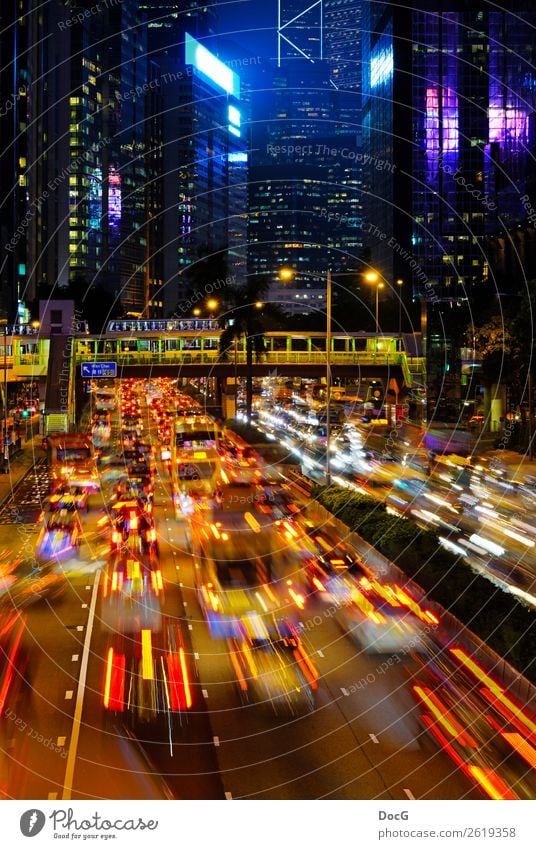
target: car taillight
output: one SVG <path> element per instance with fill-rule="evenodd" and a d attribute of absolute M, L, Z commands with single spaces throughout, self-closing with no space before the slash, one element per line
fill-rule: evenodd
<path fill-rule="evenodd" d="M 110 710 L 117 710 L 122 711 L 124 707 L 125 662 L 125 656 L 122 654 L 116 654 L 111 646 L 108 652 L 107 658 L 105 684 L 103 701 L 104 707 Z"/>

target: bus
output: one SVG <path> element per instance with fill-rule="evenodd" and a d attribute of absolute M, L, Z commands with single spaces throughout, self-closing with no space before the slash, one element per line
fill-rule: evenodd
<path fill-rule="evenodd" d="M 91 440 L 87 435 L 78 433 L 54 433 L 47 436 L 48 471 L 51 495 L 68 487 L 76 487 L 87 490 L 98 490 L 100 486 L 96 468 L 93 446 Z"/>
<path fill-rule="evenodd" d="M 209 509 L 220 482 L 219 430 L 214 420 L 207 416 L 188 416 L 175 419 L 171 451 L 171 470 L 173 499 L 177 518 L 186 515 L 191 515 L 196 507 L 200 509 Z"/>

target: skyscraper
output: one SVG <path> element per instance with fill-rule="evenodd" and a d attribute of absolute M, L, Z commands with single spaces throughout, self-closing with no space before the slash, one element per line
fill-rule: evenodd
<path fill-rule="evenodd" d="M 312 4 L 282 1 L 280 5 L 278 66 L 272 74 L 272 96 L 264 111 L 254 114 L 255 133 L 250 174 L 249 275 L 261 277 L 272 286 L 270 298 L 284 304 L 294 312 L 299 300 L 302 312 L 309 312 L 311 303 L 324 302 L 325 275 L 328 268 L 335 272 L 354 266 L 361 249 L 360 212 L 360 132 L 359 87 L 356 77 L 347 74 L 349 63 L 344 63 L 342 44 L 334 34 L 346 25 L 349 32 L 357 26 L 351 9 L 345 10 L 327 2 Z M 276 276 L 281 265 L 291 265 L 297 272 L 295 286 L 282 288 Z M 325 16 L 329 13 L 329 38 L 325 24 Z M 358 59 L 354 52 L 350 51 L 349 60 Z M 340 77 L 340 84 L 333 82 Z"/>
<path fill-rule="evenodd" d="M 185 61 L 185 32 L 204 43 L 206 38 L 209 49 L 214 34 L 217 18 L 216 4 L 201 5 L 195 0 L 168 2 L 164 0 L 140 0 L 139 7 L 147 17 L 147 44 L 148 58 L 159 68 L 148 104 L 148 122 L 161 137 L 158 155 L 158 174 L 153 174 L 149 190 L 154 208 L 150 227 L 159 231 L 156 239 L 157 251 L 152 250 L 148 253 L 158 265 L 158 273 L 150 275 L 156 280 L 161 279 L 161 284 L 155 283 L 156 300 L 160 306 L 152 310 L 153 314 L 160 310 L 167 314 L 175 308 L 183 279 L 179 274 L 179 235 L 181 226 L 179 208 L 179 187 L 182 164 L 179 159 L 179 140 L 182 134 L 179 101 L 180 82 L 187 73 Z"/>
<path fill-rule="evenodd" d="M 18 231 L 25 219 L 26 206 L 28 157 L 28 142 L 25 128 L 28 123 L 28 103 L 30 99 L 31 68 L 34 56 L 28 39 L 29 23 L 29 3 L 24 0 L 6 0 L 0 7 L 0 136 L 2 140 L 0 151 L 0 244 L 2 248 L 2 258 L 0 268 L 0 294 L 5 317 L 13 322 L 16 312 L 18 299 L 27 297 L 27 284 L 29 265 L 27 240 Z"/>
<path fill-rule="evenodd" d="M 411 176 L 406 165 L 411 161 L 411 75 L 406 71 L 411 65 L 411 15 L 408 10 L 393 3 L 365 2 L 363 12 L 362 51 L 362 96 L 363 152 L 368 164 L 363 168 L 363 241 L 370 251 L 370 263 L 387 281 L 387 294 L 397 278 L 408 279 L 408 269 L 403 257 L 411 246 Z M 390 239 L 396 240 L 397 251 L 389 243 Z"/>
<path fill-rule="evenodd" d="M 36 7 L 30 3 L 25 16 L 19 3 L 9 34 L 12 43 L 13 67 L 24 70 L 25 88 L 15 97 L 19 128 L 11 155 L 17 156 L 17 170 L 8 172 L 20 190 L 10 253 L 22 277 L 15 286 L 20 296 L 31 300 L 41 285 L 51 289 L 72 284 L 82 298 L 90 287 L 101 284 L 121 300 L 126 311 L 140 312 L 145 308 L 146 204 L 146 133 L 145 96 L 148 89 L 148 65 L 143 22 L 135 0 L 111 0 L 95 11 L 89 3 L 73 5 L 59 0 Z M 10 42 L 2 31 L 0 48 L 5 52 Z"/>
<path fill-rule="evenodd" d="M 413 283 L 414 299 L 421 301 L 427 353 L 430 410 L 441 401 L 440 418 L 458 417 L 462 399 L 469 390 L 471 365 L 463 366 L 461 346 L 471 347 L 471 339 L 464 339 L 464 331 L 480 319 L 472 313 L 475 298 L 494 287 L 489 264 L 489 246 L 495 240 L 508 239 L 506 230 L 526 220 L 527 210 L 523 200 L 534 191 L 536 141 L 534 121 L 535 57 L 534 27 L 536 20 L 533 4 L 519 0 L 515 14 L 486 2 L 468 4 L 457 0 L 421 0 L 404 9 L 393 3 L 366 3 L 363 60 L 364 146 L 371 158 L 389 158 L 395 170 L 369 171 L 365 200 L 365 235 L 372 250 L 372 261 L 391 283 L 399 276 Z"/>
<path fill-rule="evenodd" d="M 328 65 L 331 84 L 339 93 L 339 113 L 341 125 L 339 132 L 353 134 L 357 131 L 359 137 L 361 132 L 362 48 L 362 24 L 363 0 L 323 0 L 323 49 L 324 61 Z"/>
<path fill-rule="evenodd" d="M 239 76 L 199 41 L 186 32 L 184 48 L 184 66 L 186 70 L 177 81 L 178 103 L 176 109 L 178 126 L 177 151 L 179 166 L 176 188 L 178 199 L 178 232 L 176 240 L 178 273 L 183 275 L 190 266 L 203 258 L 222 252 L 226 254 L 230 273 L 239 279 L 244 277 L 244 255 L 246 238 L 247 164 L 247 138 L 241 108 Z"/>

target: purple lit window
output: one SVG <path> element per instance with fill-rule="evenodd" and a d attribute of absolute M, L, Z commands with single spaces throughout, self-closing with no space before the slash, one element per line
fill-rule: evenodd
<path fill-rule="evenodd" d="M 458 101 L 457 93 L 448 87 L 443 89 L 442 94 L 442 130 L 443 152 L 456 151 L 459 149 Z"/>
<path fill-rule="evenodd" d="M 529 125 L 527 113 L 514 96 L 509 96 L 506 106 L 501 102 L 505 99 L 501 96 L 495 96 L 489 107 L 489 137 L 491 142 L 497 142 L 504 146 L 506 143 L 510 147 L 518 148 L 528 143 Z"/>
<path fill-rule="evenodd" d="M 425 143 L 426 153 L 428 157 L 437 158 L 439 151 L 439 97 L 437 87 L 433 87 L 426 90 L 425 138 Z"/>

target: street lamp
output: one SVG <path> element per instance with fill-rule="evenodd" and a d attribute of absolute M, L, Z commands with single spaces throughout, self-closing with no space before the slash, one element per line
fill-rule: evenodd
<path fill-rule="evenodd" d="M 329 269 L 326 275 L 326 377 L 325 375 L 326 384 L 326 482 L 329 487 L 331 483 L 330 442 L 331 429 L 330 424 L 331 379 L 331 351 L 332 299 L 332 281 L 331 272 Z M 289 268 L 281 268 L 278 275 L 281 282 L 289 282 L 293 280 L 295 276 L 294 270 Z"/>
<path fill-rule="evenodd" d="M 399 345 L 401 348 L 402 328 L 402 301 L 401 288 L 404 282 L 402 279 L 397 279 L 396 284 L 399 288 L 399 326 L 398 331 L 399 341 Z"/>
<path fill-rule="evenodd" d="M 384 283 L 382 282 L 378 273 L 374 271 L 365 272 L 364 278 L 369 284 L 375 285 L 376 289 L 375 300 L 375 310 L 376 342 L 376 350 L 377 348 L 377 339 L 379 335 L 379 290 L 384 287 Z"/>

